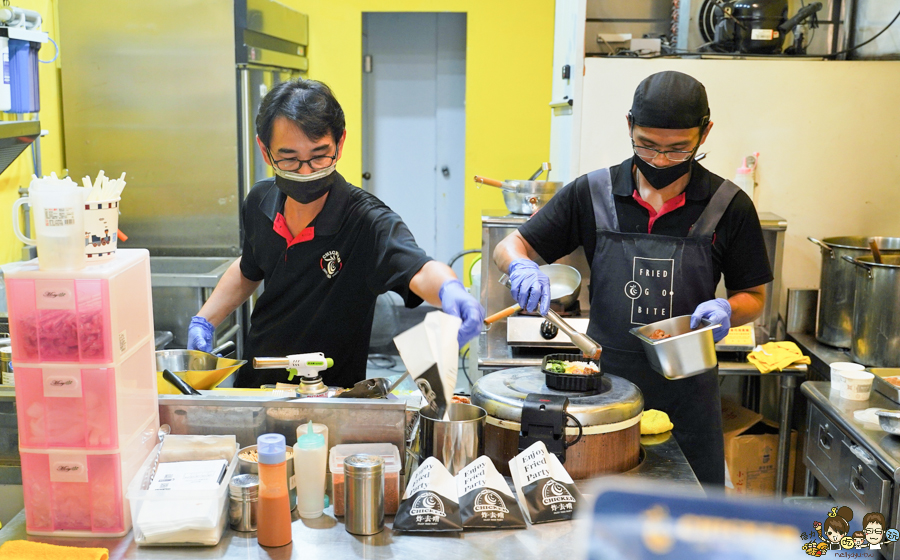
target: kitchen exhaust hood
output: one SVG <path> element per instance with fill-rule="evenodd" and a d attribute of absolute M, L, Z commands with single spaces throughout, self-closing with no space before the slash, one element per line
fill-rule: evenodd
<path fill-rule="evenodd" d="M 40 122 L 35 120 L 30 121 L 18 121 L 0 122 L 0 174 L 33 142 L 40 136 L 41 132 Z"/>

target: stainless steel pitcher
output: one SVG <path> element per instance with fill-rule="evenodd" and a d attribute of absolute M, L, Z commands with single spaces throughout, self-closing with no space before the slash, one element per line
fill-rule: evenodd
<path fill-rule="evenodd" d="M 420 409 L 419 442 L 419 454 L 420 462 L 431 456 L 435 457 L 454 475 L 484 453 L 484 427 L 486 419 L 486 412 L 478 406 L 461 403 L 451 403 L 447 409 L 447 420 L 432 418 L 433 410 L 427 406 Z"/>

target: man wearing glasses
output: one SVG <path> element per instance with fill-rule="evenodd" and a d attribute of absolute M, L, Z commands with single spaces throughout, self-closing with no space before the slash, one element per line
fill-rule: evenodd
<path fill-rule="evenodd" d="M 263 99 L 256 122 L 257 142 L 267 164 L 272 165 L 275 177 L 256 183 L 241 208 L 244 234 L 242 255 L 225 273 L 208 301 L 190 323 L 188 348 L 210 352 L 214 328 L 249 297 L 264 279 L 266 288 L 255 305 L 243 358 L 248 360 L 236 378 L 235 387 L 253 387 L 287 380 L 286 370 L 254 370 L 251 358 L 322 351 L 335 365 L 322 374 L 326 385 L 348 387 L 364 379 L 376 297 L 390 289 L 402 296 L 407 307 L 415 307 L 424 300 L 463 320 L 457 338 L 460 347 L 482 330 L 484 309 L 466 290 L 449 267 L 428 257 L 417 245 L 404 221 L 374 196 L 347 183 L 335 170 L 346 137 L 344 113 L 328 86 L 312 79 L 277 84 Z"/>
<path fill-rule="evenodd" d="M 764 285 L 773 279 L 757 215 L 751 199 L 734 184 L 706 170 L 693 158 L 713 127 L 704 86 L 683 73 L 667 71 L 651 75 L 638 86 L 626 121 L 634 155 L 622 164 L 588 173 L 565 187 L 530 220 L 496 246 L 494 261 L 510 277 L 512 295 L 523 308 L 546 314 L 550 301 L 549 279 L 537 269 L 536 258 L 551 263 L 582 246 L 591 266 L 589 335 L 602 345 L 601 370 L 629 379 L 642 389 L 646 408 L 667 411 L 674 425 L 674 434 L 701 483 L 723 484 L 724 472 L 722 420 L 716 371 L 680 380 L 668 380 L 652 370 L 638 339 L 628 332 L 632 327 L 688 314 L 695 329 L 703 319 L 722 326 L 713 331 L 717 342 L 726 335 L 730 326 L 750 322 L 761 314 L 765 299 Z M 716 285 L 724 274 L 728 298 L 715 298 Z"/>

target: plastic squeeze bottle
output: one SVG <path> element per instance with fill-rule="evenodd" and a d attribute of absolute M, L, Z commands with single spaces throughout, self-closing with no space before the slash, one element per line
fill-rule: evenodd
<path fill-rule="evenodd" d="M 736 170 L 734 183 L 744 191 L 752 200 L 753 198 L 754 186 L 753 169 L 747 166 L 747 161 L 745 157 L 742 162 L 742 166 Z"/>
<path fill-rule="evenodd" d="M 294 446 L 294 470 L 297 483 L 297 512 L 303 518 L 316 518 L 322 516 L 324 505 L 325 473 L 326 469 L 326 450 L 325 439 L 322 434 L 314 433 L 313 423 L 310 421 L 307 425 L 306 433 L 299 438 Z"/>
<path fill-rule="evenodd" d="M 258 437 L 257 444 L 259 480 L 257 523 L 257 537 L 259 545 L 269 547 L 279 547 L 291 543 L 291 514 L 288 493 L 286 466 L 286 438 L 280 434 L 265 434 Z"/>

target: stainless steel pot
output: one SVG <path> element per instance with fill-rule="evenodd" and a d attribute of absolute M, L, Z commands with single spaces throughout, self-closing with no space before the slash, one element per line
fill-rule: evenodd
<path fill-rule="evenodd" d="M 436 457 L 454 476 L 466 466 L 484 453 L 484 429 L 486 414 L 482 408 L 474 405 L 462 403 L 451 403 L 447 409 L 447 420 L 432 418 L 433 411 L 427 406 L 420 409 L 419 443 L 420 451 L 420 462 L 431 456 Z"/>
<path fill-rule="evenodd" d="M 856 274 L 852 265 L 845 261 L 842 257 L 846 256 L 854 258 L 872 255 L 868 244 L 872 240 L 876 241 L 883 254 L 900 253 L 900 238 L 886 237 L 858 237 L 833 237 L 820 240 L 811 237 L 807 238 L 821 247 L 822 259 L 816 338 L 819 342 L 833 346 L 847 348 L 851 346 L 853 320 L 854 290 Z"/>
<path fill-rule="evenodd" d="M 531 215 L 541 208 L 554 196 L 556 192 L 564 186 L 563 182 L 541 181 L 505 181 L 502 190 L 505 204 L 510 212 L 516 214 Z"/>
<path fill-rule="evenodd" d="M 854 259 L 845 256 L 844 260 L 856 265 L 855 276 L 855 290 L 853 324 L 853 334 L 850 347 L 852 360 L 873 367 L 900 367 L 900 255 L 886 255 L 882 252 L 882 263 L 875 263 L 872 256 L 865 256 Z"/>

